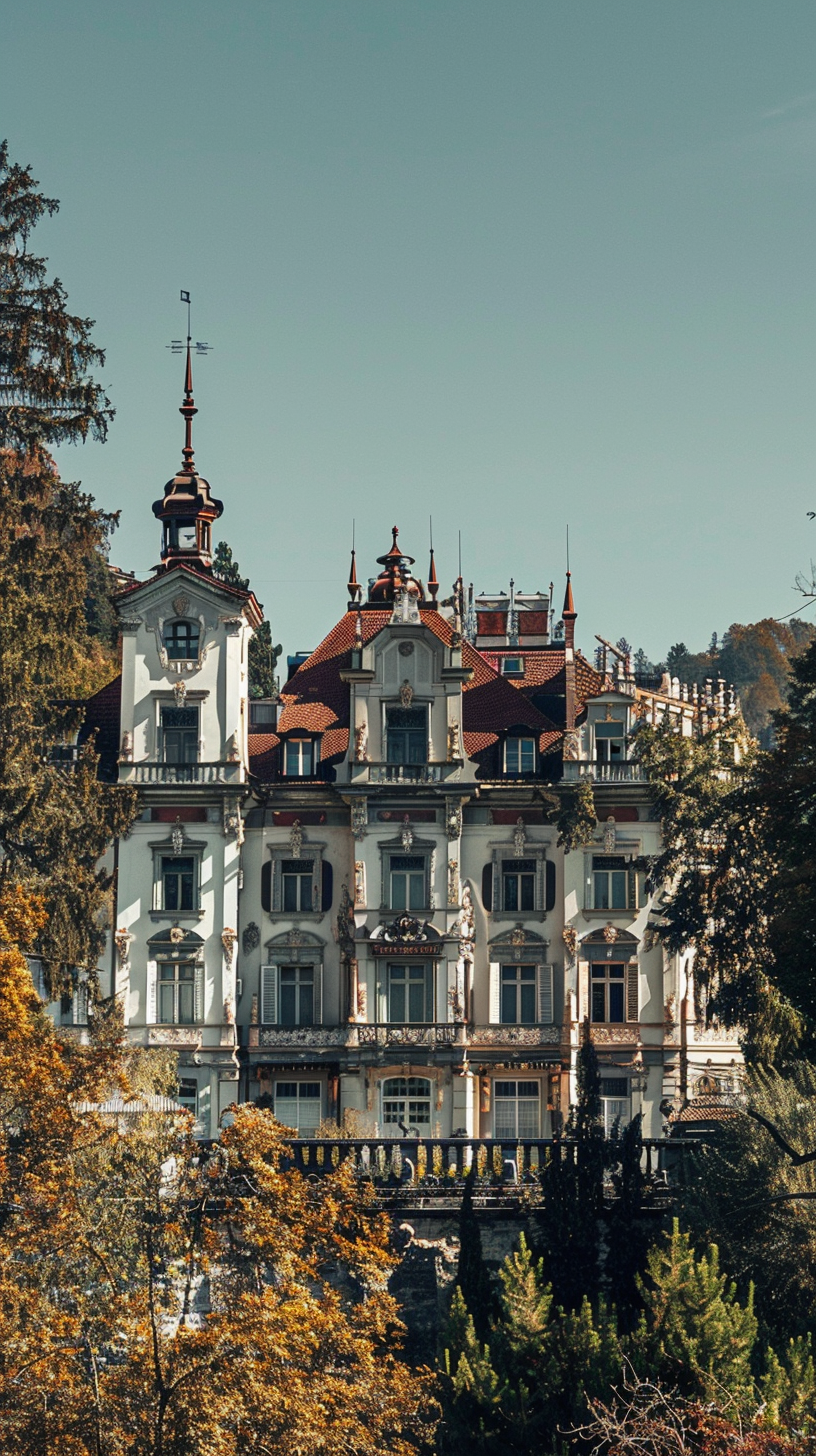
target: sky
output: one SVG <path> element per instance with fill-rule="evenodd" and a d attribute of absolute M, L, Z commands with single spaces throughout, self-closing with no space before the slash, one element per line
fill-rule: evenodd
<path fill-rule="evenodd" d="M 0 52 L 0 132 L 62 208 L 34 237 L 108 356 L 102 378 L 117 412 L 107 442 L 60 450 L 60 468 L 121 516 L 111 560 L 146 576 L 159 558 L 159 534 L 150 507 L 180 462 L 182 362 L 164 346 L 186 330 L 180 288 L 193 294 L 193 336 L 213 346 L 195 365 L 196 463 L 226 507 L 220 526 L 288 653 L 313 648 L 344 610 L 353 520 L 361 580 L 373 575 L 398 523 L 401 543 L 426 574 L 430 516 L 441 582 L 454 580 L 460 529 L 464 576 L 477 590 L 563 588 L 568 526 L 580 645 L 624 635 L 656 661 L 678 640 L 700 651 L 716 630 L 797 609 L 794 580 L 816 553 L 816 329 L 816 7 L 811 0 L 489 0 L 139 0 L 127 6 L 92 0 L 4 0 Z"/>

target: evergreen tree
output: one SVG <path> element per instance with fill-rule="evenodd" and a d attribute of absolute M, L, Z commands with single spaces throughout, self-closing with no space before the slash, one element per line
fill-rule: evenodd
<path fill-rule="evenodd" d="M 46 260 L 28 251 L 29 239 L 39 220 L 58 211 L 58 202 L 41 194 L 30 169 L 9 161 L 7 141 L 0 142 L 0 445 L 26 456 L 43 448 L 92 436 L 104 440 L 113 412 L 108 399 L 89 371 L 104 364 L 104 355 L 90 338 L 93 322 L 67 313 L 67 294 L 58 279 L 47 280 Z"/>
<path fill-rule="evenodd" d="M 456 1284 L 461 1291 L 464 1302 L 472 1317 L 477 1335 L 483 1340 L 489 1329 L 492 1306 L 492 1292 L 490 1278 L 484 1261 L 480 1228 L 473 1201 L 476 1166 L 472 1164 L 465 1179 L 459 1222 L 459 1255 Z"/>
<path fill-rule="evenodd" d="M 275 670 L 282 651 L 281 643 L 273 648 L 270 623 L 266 619 L 254 633 L 250 641 L 248 665 L 249 681 L 249 694 L 252 699 L 274 697 L 277 692 Z M 249 579 L 241 577 L 239 564 L 235 560 L 230 546 L 224 542 L 219 542 L 214 553 L 213 562 L 214 574 L 230 585 L 242 590 L 249 590 Z"/>
<path fill-rule="evenodd" d="M 652 1239 L 652 1226 L 644 1210 L 646 1182 L 642 1166 L 642 1113 L 630 1121 L 611 1142 L 610 1158 L 616 1165 L 612 1178 L 616 1196 L 609 1211 L 607 1230 L 606 1273 L 608 1289 L 622 1330 L 628 1331 L 633 1328 L 642 1306 L 637 1284 L 638 1277 L 644 1272 L 646 1259 Z"/>
<path fill-rule="evenodd" d="M 81 702 L 115 675 L 116 665 L 101 605 L 100 573 L 106 573 L 107 540 L 116 518 L 99 511 L 77 485 L 62 483 L 47 447 L 105 433 L 111 414 L 107 399 L 87 371 L 103 357 L 90 340 L 90 322 L 67 314 L 63 286 L 45 281 L 45 261 L 27 251 L 36 220 L 55 211 L 56 203 L 38 193 L 29 169 L 10 164 L 5 143 L 0 149 L 0 891 L 18 882 L 42 897 L 47 913 L 37 942 L 54 990 L 81 967 L 93 972 L 102 945 L 110 879 L 97 865 L 111 838 L 129 825 L 136 807 L 134 794 L 97 783 L 97 759 L 91 743 L 80 752 L 74 767 L 54 759 L 55 746 L 71 743 L 84 715 Z"/>
<path fill-rule="evenodd" d="M 213 557 L 213 571 L 216 576 L 227 584 L 243 591 L 249 590 L 249 579 L 242 577 L 239 566 L 233 555 L 232 549 L 226 542 L 220 541 L 217 545 Z"/>
<path fill-rule="evenodd" d="M 649 1252 L 646 1278 L 638 1281 L 646 1312 L 636 1337 L 636 1361 L 643 1373 L 701 1399 L 748 1410 L 756 1396 L 750 1364 L 758 1329 L 751 1286 L 744 1307 L 737 1299 L 735 1284 L 720 1270 L 718 1248 L 713 1244 L 699 1258 L 695 1254 L 688 1233 L 681 1233 L 677 1219 L 666 1241 Z"/>
<path fill-rule="evenodd" d="M 541 1175 L 543 1205 L 538 1224 L 547 1273 L 559 1302 L 569 1309 L 577 1309 L 585 1296 L 591 1299 L 597 1295 L 600 1281 L 600 1220 L 603 1210 L 603 1178 L 605 1162 L 605 1140 L 601 1117 L 600 1072 L 587 1021 L 584 1026 L 577 1061 L 578 1100 L 572 1111 L 565 1142 L 556 1145 Z"/>

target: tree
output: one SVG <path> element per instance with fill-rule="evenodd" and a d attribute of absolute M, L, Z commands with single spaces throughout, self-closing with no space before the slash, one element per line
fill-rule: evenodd
<path fill-rule="evenodd" d="M 17 893 L 8 901 L 0 923 L 0 1394 L 0 1443 L 9 1456 L 48 1456 L 55 1450 L 77 1456 L 260 1456 L 271 1449 L 283 1456 L 309 1451 L 406 1456 L 432 1437 L 436 1411 L 427 1374 L 410 1371 L 399 1359 L 400 1328 L 393 1300 L 383 1292 L 391 1264 L 387 1221 L 367 1203 L 347 1165 L 313 1182 L 292 1168 L 283 1130 L 271 1115 L 252 1107 L 239 1108 L 219 1147 L 208 1153 L 192 1140 L 190 1115 L 144 1114 L 124 1131 L 118 1119 L 77 1108 L 118 1086 L 129 1090 L 127 1066 L 112 1025 L 89 1049 L 62 1044 L 38 1004 L 20 947 L 35 938 L 42 910 Z"/>
<path fill-rule="evenodd" d="M 608 1158 L 613 1169 L 612 1180 L 616 1196 L 608 1213 L 605 1268 L 607 1285 L 612 1302 L 616 1309 L 620 1327 L 627 1332 L 633 1328 L 642 1307 L 637 1281 L 644 1271 L 648 1251 L 653 1239 L 653 1224 L 644 1209 L 647 1195 L 647 1186 L 642 1164 L 642 1114 L 638 1114 L 611 1139 Z"/>
<path fill-rule="evenodd" d="M 642 1364 L 644 1373 L 705 1402 L 714 1401 L 740 1412 L 750 1410 L 755 1394 L 751 1363 L 758 1323 L 753 1308 L 753 1287 L 749 1287 L 745 1306 L 737 1300 L 736 1285 L 720 1270 L 718 1249 L 713 1243 L 702 1256 L 696 1257 L 688 1233 L 681 1233 L 677 1219 L 667 1240 L 650 1251 L 647 1261 L 647 1278 L 638 1281 L 646 1311 L 636 1338 L 636 1364 Z"/>
<path fill-rule="evenodd" d="M 603 1210 L 603 1179 L 605 1160 L 605 1141 L 601 1117 L 600 1074 L 597 1057 L 590 1036 L 589 1025 L 585 1022 L 577 1062 L 578 1100 L 572 1111 L 565 1142 L 556 1145 L 541 1174 L 543 1207 L 538 1216 L 538 1229 L 544 1255 L 545 1267 L 558 1301 L 569 1309 L 578 1309 L 584 1297 L 595 1298 L 600 1284 L 600 1220 Z"/>
<path fill-rule="evenodd" d="M 492 1305 L 492 1293 L 489 1275 L 484 1261 L 479 1223 L 473 1204 L 475 1166 L 471 1165 L 466 1178 L 460 1210 L 459 1229 L 459 1255 L 456 1284 L 473 1319 L 477 1335 L 483 1340 L 488 1332 Z"/>
<path fill-rule="evenodd" d="M 282 651 L 282 644 L 272 647 L 271 625 L 266 619 L 253 634 L 249 648 L 249 694 L 252 699 L 275 697 L 277 692 L 275 670 Z M 239 566 L 229 545 L 219 541 L 213 559 L 214 574 L 227 583 L 241 590 L 249 590 L 249 580 L 241 576 Z"/>
<path fill-rule="evenodd" d="M 104 355 L 91 340 L 92 321 L 69 314 L 66 309 L 67 295 L 58 279 L 47 281 L 46 260 L 28 252 L 28 242 L 39 219 L 56 213 L 59 203 L 41 194 L 29 168 L 10 162 L 7 142 L 0 143 L 0 445 L 26 456 L 41 448 L 92 436 L 104 440 L 113 412 L 108 399 L 89 371 L 104 364 Z"/>

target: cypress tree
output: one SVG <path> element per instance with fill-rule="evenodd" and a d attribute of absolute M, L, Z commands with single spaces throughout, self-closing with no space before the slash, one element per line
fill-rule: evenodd
<path fill-rule="evenodd" d="M 577 1061 L 577 1102 L 571 1114 L 564 1142 L 556 1146 L 541 1175 L 544 1200 L 538 1224 L 547 1273 L 559 1302 L 569 1309 L 577 1309 L 584 1297 L 596 1298 L 600 1282 L 600 1220 L 603 1210 L 603 1178 L 605 1162 L 605 1141 L 601 1117 L 600 1070 L 587 1022 L 584 1026 Z"/>
<path fill-rule="evenodd" d="M 456 1285 L 460 1289 L 467 1309 L 472 1317 L 478 1338 L 484 1339 L 488 1333 L 492 1306 L 492 1294 L 490 1278 L 484 1261 L 480 1228 L 473 1202 L 475 1166 L 471 1165 L 465 1179 L 459 1222 L 459 1239 L 460 1245 Z"/>

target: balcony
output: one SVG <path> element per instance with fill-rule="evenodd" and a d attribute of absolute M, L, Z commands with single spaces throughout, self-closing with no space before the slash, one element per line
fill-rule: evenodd
<path fill-rule="evenodd" d="M 646 776 L 641 764 L 636 761 L 629 761 L 614 763 L 602 763 L 594 761 L 565 761 L 563 767 L 563 779 L 567 782 L 574 782 L 585 779 L 600 783 L 648 783 Z"/>
<path fill-rule="evenodd" d="M 462 1022 L 420 1024 L 386 1023 L 349 1023 L 337 1026 L 282 1027 L 271 1025 L 250 1026 L 248 1032 L 249 1049 L 367 1047 L 382 1049 L 417 1048 L 439 1048 L 468 1045 L 474 1048 L 519 1049 L 558 1047 L 562 1038 L 562 1027 L 557 1024 L 468 1026 Z"/>
<path fill-rule="evenodd" d="M 221 784 L 230 785 L 243 783 L 243 765 L 239 762 L 200 762 L 189 764 L 179 764 L 147 761 L 137 763 L 119 762 L 119 780 L 123 782 L 139 785 L 208 785 Z"/>
<path fill-rule="evenodd" d="M 399 764 L 383 762 L 353 761 L 351 766 L 351 782 L 368 782 L 372 784 L 422 784 L 439 783 L 458 776 L 462 767 L 462 760 L 452 760 L 413 764 Z"/>
<path fill-rule="evenodd" d="M 382 1048 L 451 1046 L 466 1039 L 466 1029 L 464 1024 L 448 1023 L 430 1024 L 358 1024 L 355 1028 L 358 1045 Z"/>

